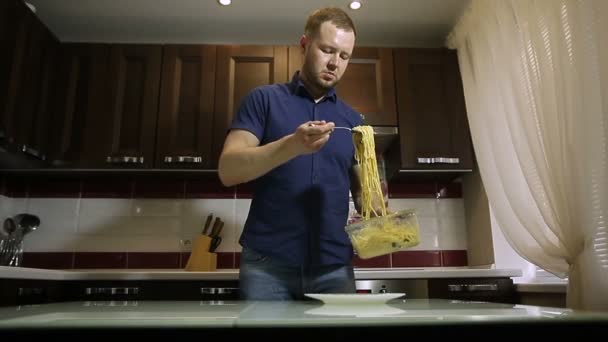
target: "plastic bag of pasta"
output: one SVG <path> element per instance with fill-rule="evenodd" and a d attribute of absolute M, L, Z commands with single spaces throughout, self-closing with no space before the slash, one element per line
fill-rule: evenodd
<path fill-rule="evenodd" d="M 356 254 L 362 259 L 366 259 L 395 252 L 416 246 L 420 243 L 420 231 L 418 222 L 414 209 L 409 209 L 382 216 L 376 217 L 354 223 L 346 226 L 345 229 L 350 239 Z"/>

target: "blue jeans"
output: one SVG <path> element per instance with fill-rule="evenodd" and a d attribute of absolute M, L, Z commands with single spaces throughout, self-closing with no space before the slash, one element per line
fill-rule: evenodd
<path fill-rule="evenodd" d="M 306 299 L 304 293 L 356 293 L 355 284 L 353 265 L 324 265 L 312 267 L 293 266 L 285 264 L 245 247 L 244 246 L 240 261 L 239 286 L 240 298 L 244 300 L 274 300 L 278 301 Z"/>

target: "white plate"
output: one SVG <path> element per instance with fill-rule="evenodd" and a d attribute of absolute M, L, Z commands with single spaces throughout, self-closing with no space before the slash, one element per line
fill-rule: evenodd
<path fill-rule="evenodd" d="M 401 297 L 405 295 L 405 293 L 390 293 L 368 294 L 319 294 L 309 293 L 304 296 L 323 301 L 326 305 L 327 304 L 353 305 L 386 303 L 387 301 Z"/>

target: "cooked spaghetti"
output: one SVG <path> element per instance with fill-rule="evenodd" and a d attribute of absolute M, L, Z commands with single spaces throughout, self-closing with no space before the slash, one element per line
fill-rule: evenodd
<path fill-rule="evenodd" d="M 355 147 L 355 157 L 361 168 L 361 215 L 364 220 L 370 219 L 372 212 L 377 216 L 385 216 L 387 213 L 380 182 L 375 151 L 375 145 L 372 126 L 361 125 L 353 128 L 353 140 Z M 375 203 L 380 204 L 380 208 L 374 207 Z M 376 210 L 378 209 L 382 211 L 379 214 Z"/>

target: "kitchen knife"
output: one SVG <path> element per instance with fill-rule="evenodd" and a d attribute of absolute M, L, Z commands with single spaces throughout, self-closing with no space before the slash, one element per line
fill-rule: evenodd
<path fill-rule="evenodd" d="M 203 235 L 208 235 L 209 231 L 209 226 L 210 228 L 211 221 L 213 217 L 213 214 L 209 214 L 207 218 L 205 223 L 204 228 L 202 232 Z"/>
<path fill-rule="evenodd" d="M 216 237 L 219 233 L 218 228 L 219 230 L 219 227 L 222 222 L 220 218 L 218 217 L 216 217 L 216 218 L 210 233 L 209 236 L 212 238 Z"/>

